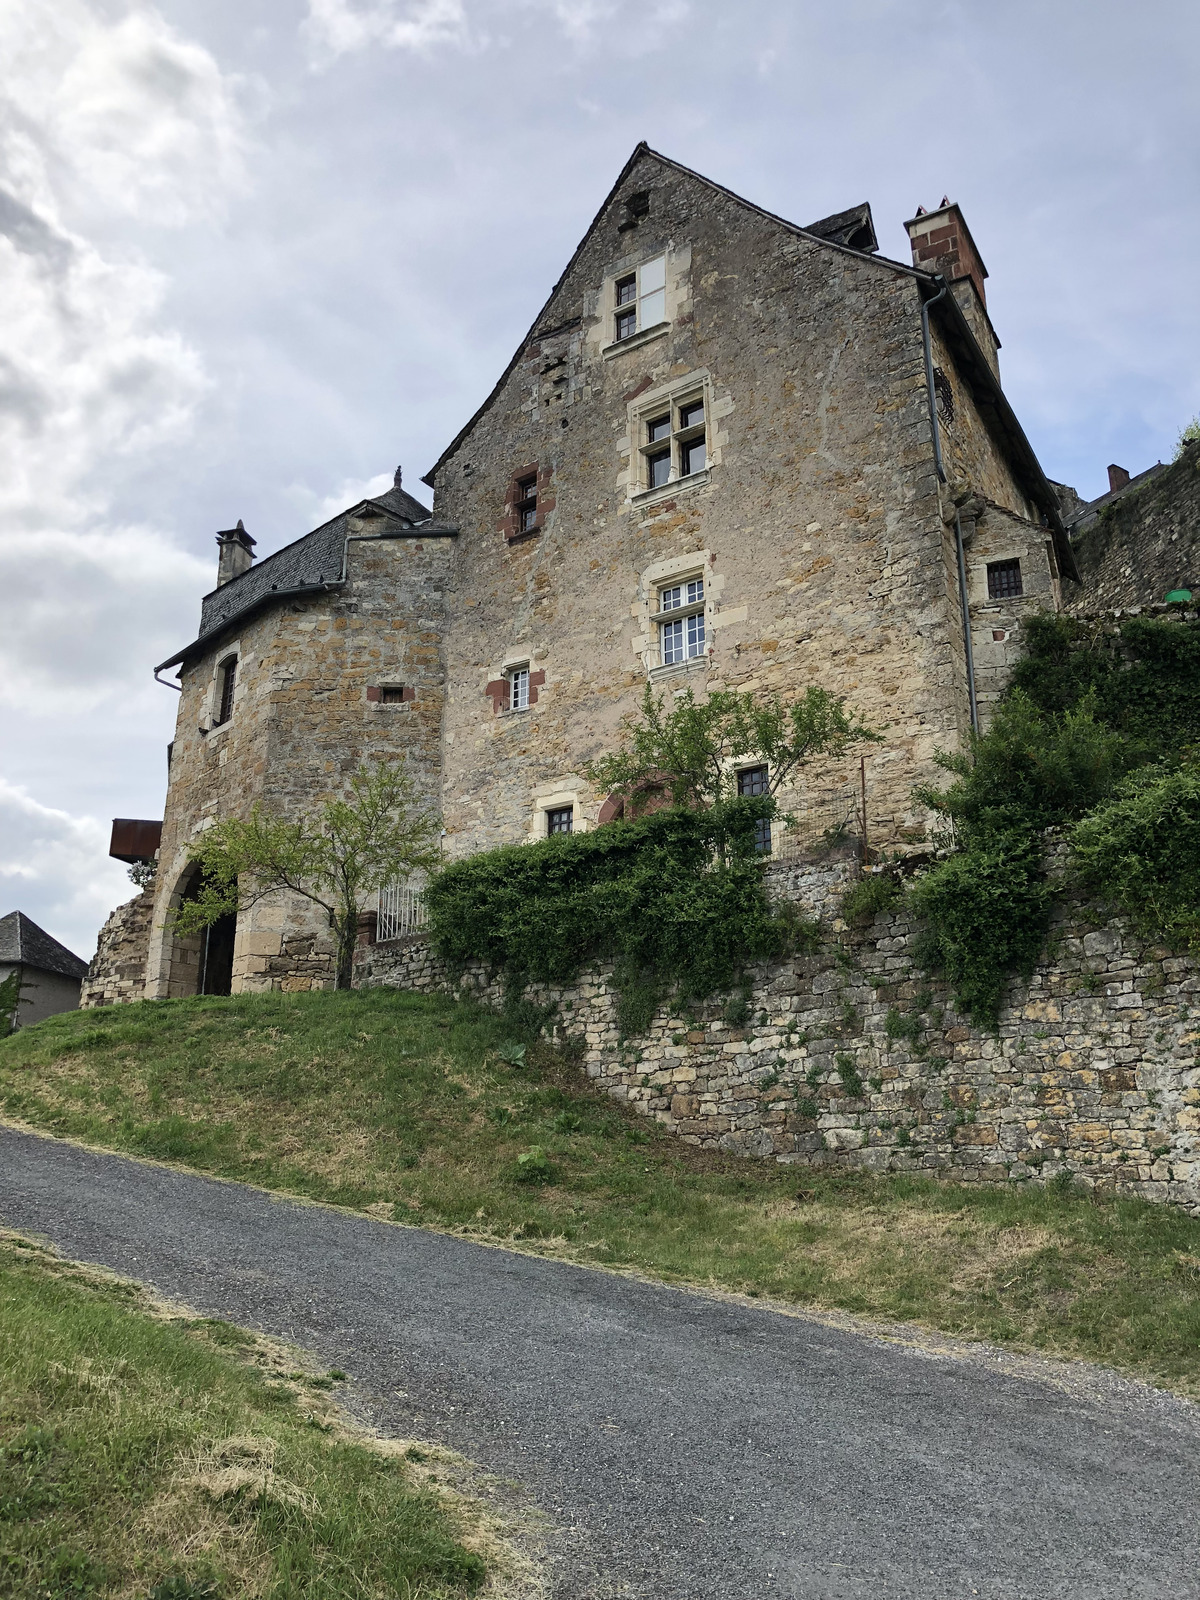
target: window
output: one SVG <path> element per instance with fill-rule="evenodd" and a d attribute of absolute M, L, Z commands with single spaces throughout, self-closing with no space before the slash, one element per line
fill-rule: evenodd
<path fill-rule="evenodd" d="M 704 655 L 706 639 L 704 607 L 705 603 L 703 578 L 695 578 L 660 588 L 658 594 L 660 657 L 662 665 L 678 664 Z"/>
<path fill-rule="evenodd" d="M 1020 560 L 1016 558 L 987 564 L 987 580 L 989 599 L 1001 599 L 1022 596 L 1023 589 Z"/>
<path fill-rule="evenodd" d="M 538 503 L 537 498 L 537 478 L 535 474 L 517 481 L 517 498 L 515 508 L 518 532 L 527 532 L 535 530 L 537 526 Z"/>
<path fill-rule="evenodd" d="M 573 830 L 573 806 L 566 806 L 547 810 L 546 815 L 547 835 L 564 834 L 571 834 Z"/>
<path fill-rule="evenodd" d="M 668 412 L 652 416 L 643 423 L 644 437 L 640 444 L 643 461 L 641 484 L 647 490 L 658 488 L 678 479 L 683 479 L 703 470 L 707 462 L 705 406 L 703 397 L 693 395 L 682 403 L 675 403 Z"/>
<path fill-rule="evenodd" d="M 615 305 L 614 338 L 617 342 L 630 338 L 636 333 L 664 322 L 666 318 L 665 297 L 665 256 L 660 256 L 645 263 L 633 272 L 618 279 L 615 284 Z"/>
<path fill-rule="evenodd" d="M 514 711 L 523 711 L 530 708 L 530 673 L 527 665 L 510 669 L 508 674 L 509 684 L 509 708 Z"/>
<path fill-rule="evenodd" d="M 955 412 L 953 387 L 942 369 L 934 367 L 934 387 L 937 409 L 940 417 L 946 424 L 953 424 Z"/>
<path fill-rule="evenodd" d="M 403 703 L 406 697 L 404 687 L 397 685 L 382 685 L 380 691 L 380 702 L 386 704 L 396 704 Z"/>
<path fill-rule="evenodd" d="M 739 796 L 754 797 L 766 796 L 769 792 L 768 771 L 766 764 L 740 770 L 737 774 L 737 787 Z M 768 855 L 772 850 L 771 834 L 771 826 L 769 818 L 760 818 L 754 824 L 754 841 L 756 852 Z"/>
<path fill-rule="evenodd" d="M 226 724 L 231 718 L 233 709 L 237 666 L 237 657 L 231 657 L 222 663 L 219 672 L 219 693 L 217 713 L 214 725 Z"/>

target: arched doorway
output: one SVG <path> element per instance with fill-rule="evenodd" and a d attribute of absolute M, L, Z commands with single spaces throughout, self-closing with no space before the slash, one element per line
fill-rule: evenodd
<path fill-rule="evenodd" d="M 202 938 L 201 960 L 198 993 L 213 995 L 231 995 L 234 942 L 236 931 L 236 914 L 231 913 L 222 917 L 205 929 Z"/>
<path fill-rule="evenodd" d="M 173 998 L 199 994 L 230 995 L 237 916 L 229 913 L 198 934 L 185 937 L 168 930 L 168 992 Z M 193 864 L 184 870 L 171 901 L 171 911 L 199 896 L 202 880 L 200 869 Z"/>

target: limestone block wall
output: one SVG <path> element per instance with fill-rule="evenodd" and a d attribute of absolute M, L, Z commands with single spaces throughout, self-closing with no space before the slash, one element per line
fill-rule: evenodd
<path fill-rule="evenodd" d="M 146 968 L 154 906 L 154 895 L 151 889 L 140 893 L 114 910 L 101 929 L 96 950 L 80 990 L 80 1008 L 104 1006 L 141 1000 L 145 994 Z"/>
<path fill-rule="evenodd" d="M 996 1035 L 977 1029 L 955 1011 L 945 985 L 927 980 L 913 963 L 914 930 L 901 915 L 880 915 L 869 930 L 854 930 L 835 919 L 822 952 L 756 968 L 748 996 L 723 997 L 685 1011 L 662 1011 L 644 1037 L 621 1039 L 609 972 L 599 968 L 565 989 L 530 988 L 529 999 L 555 1008 L 550 1026 L 559 1039 L 580 1041 L 583 1070 L 605 1090 L 694 1144 L 804 1165 L 920 1172 L 975 1183 L 1041 1182 L 1065 1172 L 1084 1185 L 1179 1204 L 1200 1215 L 1200 965 L 1140 938 L 1122 921 L 1099 921 L 1095 909 L 1077 902 L 1062 906 L 1045 960 L 1028 983 L 1013 983 Z M 426 943 L 415 939 L 363 950 L 356 981 L 429 991 L 458 989 L 494 1006 L 502 1003 L 501 987 L 479 968 L 451 978 Z M 817 895 L 828 900 L 834 884 L 827 878 L 814 883 Z"/>

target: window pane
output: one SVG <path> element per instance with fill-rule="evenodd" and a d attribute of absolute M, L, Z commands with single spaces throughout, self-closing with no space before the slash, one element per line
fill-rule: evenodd
<path fill-rule="evenodd" d="M 661 625 L 662 660 L 665 665 L 684 660 L 684 639 L 683 634 L 684 624 L 682 619 L 678 621 Z"/>
<path fill-rule="evenodd" d="M 687 588 L 687 598 L 688 604 L 696 604 L 704 599 L 704 585 L 702 579 L 689 581 Z"/>
<path fill-rule="evenodd" d="M 660 591 L 659 604 L 660 611 L 666 611 L 680 608 L 683 604 L 683 590 L 681 585 Z"/>
<path fill-rule="evenodd" d="M 668 483 L 670 475 L 670 450 L 648 457 L 648 477 L 649 487 L 654 488 L 662 486 Z"/>
<path fill-rule="evenodd" d="M 685 476 L 702 470 L 706 463 L 706 449 L 704 440 L 700 439 L 683 445 L 680 452 L 681 466 L 681 475 Z"/>
<path fill-rule="evenodd" d="M 616 305 L 621 306 L 634 303 L 636 297 L 636 277 L 632 275 L 618 281 L 616 285 Z"/>
<path fill-rule="evenodd" d="M 702 401 L 691 403 L 680 409 L 680 429 L 686 429 L 704 424 L 704 406 Z"/>
<path fill-rule="evenodd" d="M 641 303 L 641 325 L 645 328 L 651 327 L 665 320 L 665 291 L 661 289 L 642 296 Z"/>
<path fill-rule="evenodd" d="M 768 770 L 765 764 L 739 771 L 737 775 L 739 795 L 758 796 L 766 794 L 768 785 Z"/>
<path fill-rule="evenodd" d="M 537 494 L 537 481 L 535 477 L 519 482 L 518 487 L 518 499 L 524 502 L 536 502 Z"/>
<path fill-rule="evenodd" d="M 523 710 L 529 707 L 529 672 L 527 668 L 521 668 L 510 673 L 510 708 L 514 710 Z"/>
<path fill-rule="evenodd" d="M 667 415 L 653 420 L 647 423 L 647 434 L 648 442 L 655 442 L 670 436 L 671 430 L 670 417 Z"/>
<path fill-rule="evenodd" d="M 640 269 L 640 278 L 641 292 L 644 297 L 652 291 L 662 290 L 665 285 L 665 257 L 660 257 L 644 263 Z"/>
<path fill-rule="evenodd" d="M 551 835 L 556 834 L 569 834 L 573 832 L 573 806 L 548 810 L 546 814 L 547 820 L 547 833 Z"/>
<path fill-rule="evenodd" d="M 628 338 L 636 332 L 637 324 L 636 313 L 632 311 L 619 313 L 616 318 L 616 339 L 620 340 Z"/>
<path fill-rule="evenodd" d="M 705 620 L 703 612 L 686 619 L 687 637 L 687 655 L 689 659 L 703 654 L 705 645 Z M 674 624 L 671 626 L 680 626 L 683 624 Z"/>

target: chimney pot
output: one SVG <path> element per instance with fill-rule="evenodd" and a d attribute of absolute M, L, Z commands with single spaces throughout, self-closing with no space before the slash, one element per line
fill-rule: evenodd
<path fill-rule="evenodd" d="M 1107 469 L 1108 473 L 1109 487 L 1110 492 L 1114 492 L 1126 486 L 1131 480 L 1130 473 L 1124 468 L 1115 464 L 1110 464 Z"/>
<path fill-rule="evenodd" d="M 240 518 L 235 528 L 220 532 L 216 535 L 219 551 L 217 586 L 221 586 L 247 571 L 253 562 L 255 541 L 245 530 Z"/>
<path fill-rule="evenodd" d="M 394 486 L 398 488 L 402 487 L 402 467 L 398 465 L 395 470 L 394 479 Z"/>

